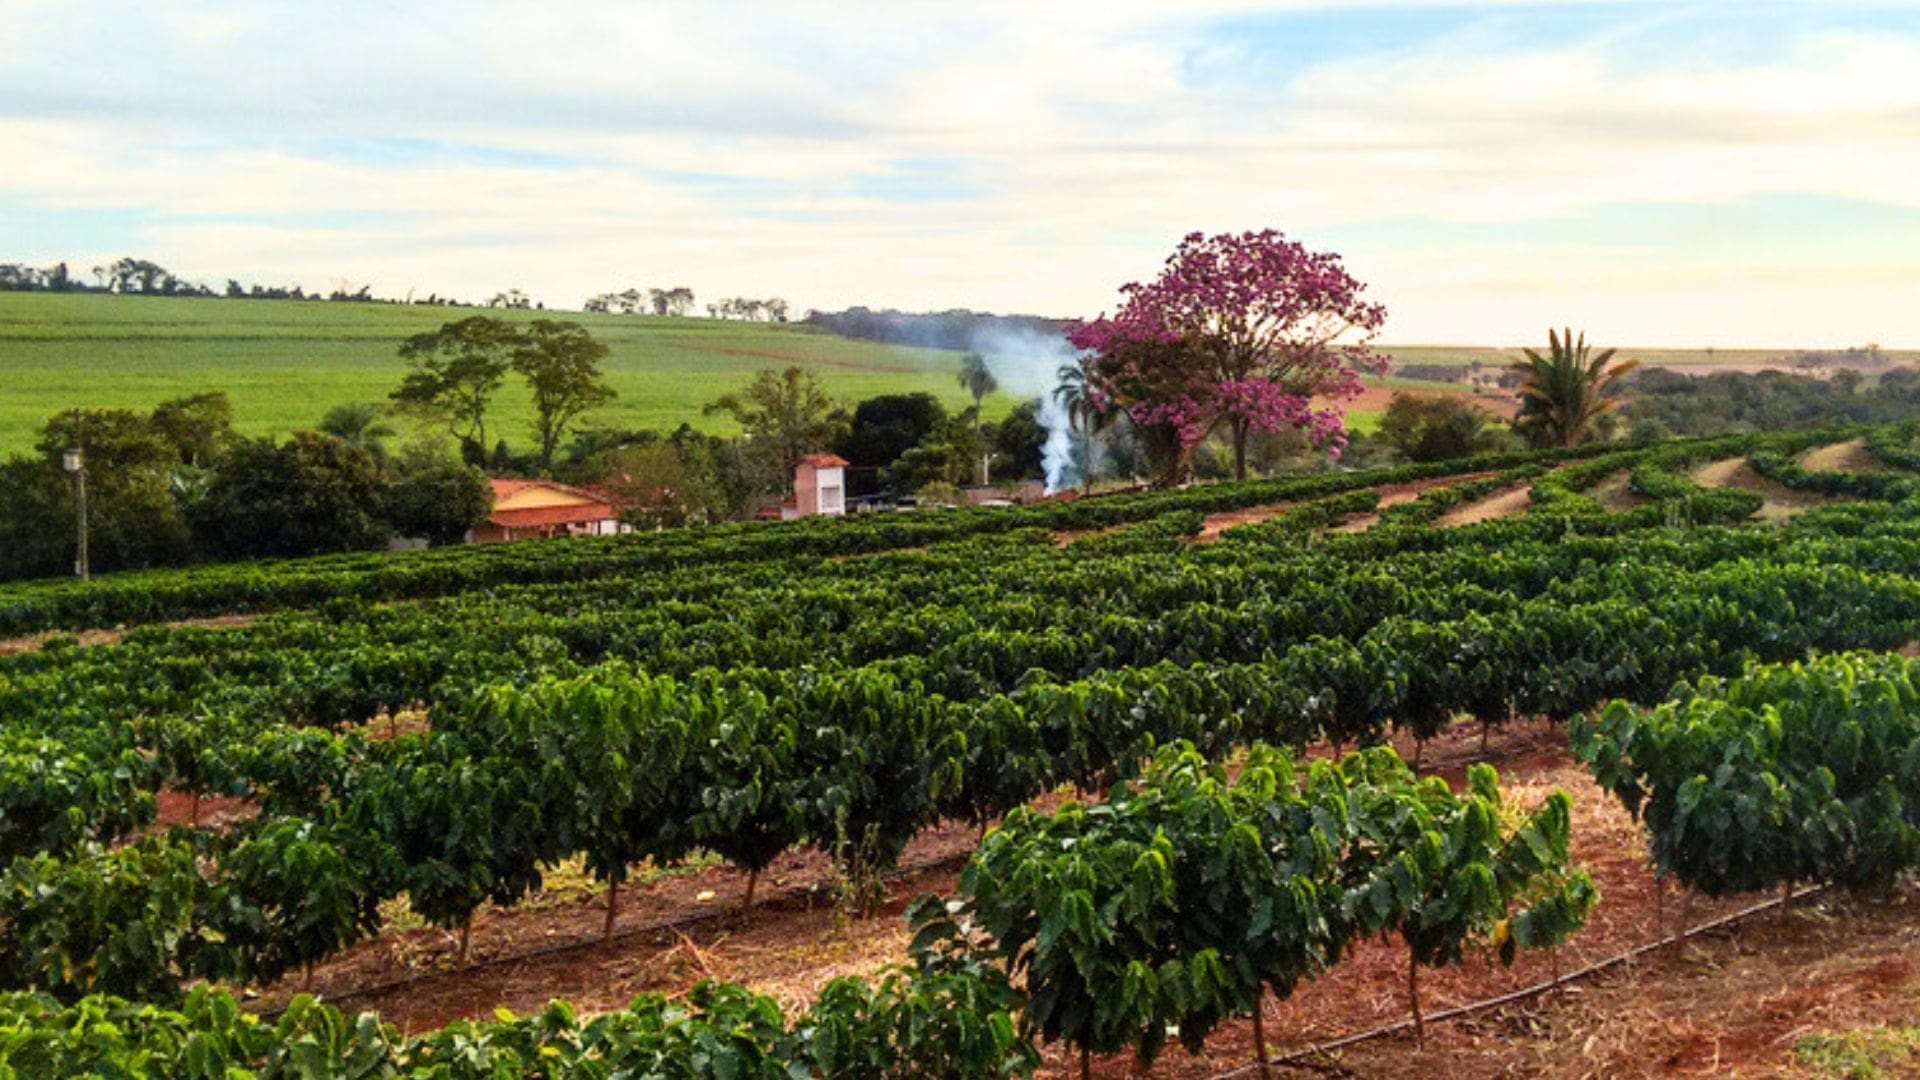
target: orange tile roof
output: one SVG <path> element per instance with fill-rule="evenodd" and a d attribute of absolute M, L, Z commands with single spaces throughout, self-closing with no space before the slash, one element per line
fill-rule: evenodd
<path fill-rule="evenodd" d="M 531 528 L 617 519 L 618 514 L 613 504 L 597 494 L 548 480 L 490 477 L 496 503 L 528 488 L 544 488 L 580 498 L 582 502 L 568 505 L 531 507 L 512 509 L 495 509 L 489 514 L 488 523 L 500 528 Z"/>
<path fill-rule="evenodd" d="M 833 454 L 810 454 L 799 459 L 801 464 L 813 465 L 820 468 L 843 467 L 849 464 L 847 460 Z"/>
<path fill-rule="evenodd" d="M 488 520 L 491 524 L 505 528 L 520 528 L 610 520 L 617 516 L 612 507 L 604 502 L 563 506 L 530 508 L 492 512 Z"/>
<path fill-rule="evenodd" d="M 500 478 L 489 478 L 496 501 L 528 488 L 540 487 L 580 497 L 604 502 L 609 501 L 600 493 L 550 480 L 538 479 Z"/>

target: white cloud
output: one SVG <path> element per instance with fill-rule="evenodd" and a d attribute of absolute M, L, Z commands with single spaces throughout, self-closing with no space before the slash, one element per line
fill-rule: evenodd
<path fill-rule="evenodd" d="M 1681 235 L 1649 251 L 1570 241 L 1517 243 L 1518 225 L 1633 204 L 1722 204 L 1786 193 L 1920 207 L 1920 39 L 1831 29 L 1802 34 L 1759 58 L 1626 63 L 1620 38 L 1661 13 L 1626 4 L 1619 33 L 1515 46 L 1466 30 L 1378 54 L 1327 57 L 1286 70 L 1196 83 L 1183 65 L 1209 47 L 1213 17 L 1253 5 L 1168 9 L 1156 4 L 943 4 L 502 6 L 353 4 L 323 13 L 307 5 L 25 5 L 0 10 L 0 214 L 134 210 L 147 220 L 119 251 L 75 252 L 55 234 L 13 240 L 0 257 L 85 259 L 137 251 L 193 275 L 324 282 L 338 277 L 471 296 L 515 284 L 559 305 L 623 284 L 686 283 L 707 294 L 785 294 L 804 307 L 858 303 L 1088 313 L 1109 302 L 1118 283 L 1149 274 L 1184 231 L 1277 226 L 1308 240 L 1371 222 L 1477 223 L 1500 235 L 1435 249 L 1373 233 L 1347 255 L 1392 311 L 1392 339 L 1529 340 L 1544 321 L 1584 321 L 1620 341 L 1920 341 L 1919 306 L 1900 302 L 1920 280 L 1920 251 L 1821 265 L 1821 281 L 1798 290 L 1806 252 L 1741 253 L 1739 265 L 1705 263 Z"/>

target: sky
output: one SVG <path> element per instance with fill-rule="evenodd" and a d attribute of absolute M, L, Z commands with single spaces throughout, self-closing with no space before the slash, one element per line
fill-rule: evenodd
<path fill-rule="evenodd" d="M 855 305 L 1091 316 L 1111 306 L 1122 283 L 1152 276 L 1184 233 L 1276 228 L 1311 247 L 1336 251 L 1389 312 L 1383 342 L 1531 344 L 1551 325 L 1574 324 L 1609 344 L 1690 347 L 1920 346 L 1920 3 L 1544 3 L 928 2 L 449 3 L 99 2 L 0 0 L 0 260 L 88 267 L 131 254 L 195 279 L 482 298 L 510 286 L 563 309 L 601 291 L 687 285 L 701 298 L 783 296 L 798 310 Z"/>

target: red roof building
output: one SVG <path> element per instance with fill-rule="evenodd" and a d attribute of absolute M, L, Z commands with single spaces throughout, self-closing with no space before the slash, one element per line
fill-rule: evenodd
<path fill-rule="evenodd" d="M 816 515 L 841 516 L 845 514 L 845 468 L 850 463 L 834 454 L 810 454 L 800 459 L 796 468 L 792 505 L 782 504 L 782 518 L 787 519 Z"/>
<path fill-rule="evenodd" d="M 491 482 L 495 503 L 487 521 L 470 532 L 469 542 L 483 543 L 562 536 L 609 535 L 630 530 L 620 522 L 617 506 L 603 494 L 550 481 L 494 478 Z"/>

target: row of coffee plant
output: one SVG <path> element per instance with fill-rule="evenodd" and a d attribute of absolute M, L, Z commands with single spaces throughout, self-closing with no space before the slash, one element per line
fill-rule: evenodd
<path fill-rule="evenodd" d="M 635 1076 L 690 1080 L 793 1080 L 797 1077 L 874 1080 L 932 1077 L 975 1080 L 1031 1074 L 1039 1054 L 1016 1030 L 1013 1015 L 1021 998 L 1004 976 L 936 918 L 924 920 L 911 961 L 870 980 L 843 976 L 828 983 L 808 1009 L 789 1019 L 772 999 L 731 983 L 701 982 L 680 1001 L 645 994 L 621 1010 L 585 1020 L 568 1003 L 555 1001 L 536 1015 L 467 1021 L 408 1037 L 368 1013 L 353 1019 L 302 994 L 272 1023 L 242 1011 L 231 994 L 202 986 L 171 1007 L 97 994 L 69 1004 L 44 994 L 0 994 L 0 1075 L 27 1077 L 79 1076 L 256 1077 L 272 1080 L 335 1080 L 340 1077 L 481 1080 L 503 1077 Z"/>
<path fill-rule="evenodd" d="M 1736 453 L 1794 455 L 1811 439 L 1677 443 L 1605 455 L 1544 475 L 1534 460 L 1428 492 L 1363 534 L 1315 532 L 1379 501 L 1336 475 L 1284 491 L 1321 497 L 1209 545 L 1190 545 L 1204 509 L 1270 502 L 1282 488 L 1210 489 L 1077 509 L 1072 523 L 1108 530 L 1056 548 L 1051 531 L 925 522 L 884 540 L 825 541 L 792 557 L 717 555 L 662 565 L 582 561 L 567 572 L 503 572 L 484 590 L 390 606 L 371 585 L 239 631 L 145 629 L 108 648 L 54 647 L 0 660 L 0 913 L 0 983 L 73 1000 L 101 990 L 168 1000 L 194 979 L 262 983 L 301 970 L 380 928 L 383 904 L 400 896 L 432 924 L 464 929 L 479 905 L 520 901 L 555 863 L 578 856 L 607 885 L 610 921 L 629 867 L 705 849 L 756 872 L 797 844 L 830 851 L 854 880 L 891 865 L 915 833 L 942 820 L 993 821 L 1062 783 L 1099 791 L 1137 774 L 1161 746 L 1188 740 L 1210 761 L 1248 743 L 1375 742 L 1391 725 L 1425 738 L 1459 715 L 1570 717 L 1618 695 L 1645 704 L 1674 681 L 1837 649 L 1888 649 L 1920 635 L 1920 514 L 1898 477 L 1841 492 L 1865 501 L 1809 512 L 1787 528 L 1739 528 L 1758 496 L 1698 489 L 1684 478 L 1691 463 Z M 153 818 L 155 790 L 251 797 L 260 817 L 219 834 L 182 829 L 114 847 Z M 1532 479 L 1536 512 L 1458 530 L 1428 528 L 1447 508 Z M 1128 961 L 1130 989 L 1166 1027 L 1168 1000 L 1244 1010 L 1243 991 L 1209 997 L 1162 971 L 1149 980 Z M 1874 816 L 1884 797 L 1844 794 L 1831 806 L 1790 803 L 1807 821 L 1883 829 L 1890 852 L 1909 842 Z M 1655 505 L 1604 515 L 1582 491 L 1624 468 Z M 1411 934 L 1417 959 L 1454 955 L 1403 921 L 1349 926 Z M 428 730 L 382 728 L 378 713 L 425 708 Z M 1164 765 L 1153 782 L 1122 789 L 1116 807 L 1172 776 Z M 1832 853 L 1791 880 L 1831 878 Z M 1156 1046 L 1113 1033 L 1078 1044 Z M 1555 909 L 1576 922 L 1577 894 L 1560 893 Z"/>
<path fill-rule="evenodd" d="M 484 1075 L 568 1066 L 679 1076 L 1002 1076 L 1029 1070 L 1037 1059 L 1029 1039 L 1062 1040 L 1088 1055 L 1130 1049 L 1149 1062 L 1170 1034 L 1195 1047 L 1226 1017 L 1255 1016 L 1257 1053 L 1267 1053 L 1256 1019 L 1265 994 L 1286 995 L 1339 960 L 1355 937 L 1395 933 L 1409 944 L 1409 995 L 1418 1022 L 1418 969 L 1458 961 L 1476 940 L 1509 962 L 1520 947 L 1553 947 L 1578 927 L 1596 898 L 1590 882 L 1567 862 L 1569 805 L 1558 793 L 1523 817 L 1504 809 L 1491 769 L 1472 769 L 1465 792 L 1415 777 L 1388 750 L 1365 751 L 1301 770 L 1282 752 L 1255 745 L 1233 781 L 1190 745 L 1173 745 L 1102 804 L 1014 811 L 972 860 L 952 906 L 919 905 L 913 963 L 872 984 L 840 979 L 790 1024 L 769 1001 L 732 986 L 704 984 L 680 1007 L 653 996 L 584 1025 L 562 1004 L 537 1017 L 462 1024 L 411 1039 L 302 999 L 274 1026 L 241 1014 L 223 993 L 195 990 L 177 1011 L 92 996 L 68 1007 L 39 994 L 0 998 L 0 1056 L 23 1076 L 180 1065 L 182 1075 L 237 1068 L 265 1075 Z M 1850 654 L 1748 669 L 1737 679 L 1702 678 L 1653 710 L 1617 703 L 1596 719 L 1575 723 L 1575 743 L 1603 783 L 1648 823 L 1657 869 L 1713 896 L 1808 881 L 1882 889 L 1920 860 L 1920 662 L 1879 654 Z"/>
<path fill-rule="evenodd" d="M 1472 942 L 1488 943 L 1508 962 L 1519 947 L 1553 947 L 1580 926 L 1596 895 L 1588 877 L 1567 865 L 1569 807 L 1562 793 L 1515 821 L 1503 806 L 1492 769 L 1478 766 L 1460 796 L 1437 779 L 1419 780 L 1388 750 L 1369 750 L 1300 770 L 1285 753 L 1256 745 L 1233 783 L 1189 743 L 1164 749 L 1142 776 L 1093 807 L 1071 802 L 1049 815 L 1020 809 L 990 835 L 962 878 L 956 903 L 926 897 L 915 905 L 912 961 L 871 982 L 838 978 L 791 1023 L 769 1000 L 732 985 L 703 983 L 679 1006 L 653 994 L 584 1025 L 560 1002 L 536 1017 L 469 1022 L 406 1040 L 366 1015 L 350 1025 L 338 1012 L 301 997 L 273 1025 L 241 1013 L 226 993 L 196 988 L 173 1009 L 95 994 L 62 1006 L 63 993 L 0 995 L 0 1065 L 28 1076 L 157 1069 L 168 1075 L 457 1076 L 616 1074 L 698 1077 L 995 1077 L 1029 1072 L 1039 1060 L 1032 1040 L 1063 1041 L 1088 1056 L 1130 1049 L 1149 1064 L 1171 1031 L 1194 1049 L 1225 1018 L 1258 1013 L 1268 989 L 1282 996 L 1337 963 L 1358 936 L 1397 934 L 1412 944 L 1409 988 L 1418 1018 L 1417 969 L 1459 962 Z M 308 890 L 324 893 L 345 869 L 334 861 L 304 859 Z"/>
<path fill-rule="evenodd" d="M 1532 451 L 1468 459 L 1056 503 L 1013 509 L 973 509 L 936 514 L 884 515 L 847 520 L 738 525 L 551 543 L 340 555 L 116 575 L 85 583 L 66 581 L 24 583 L 0 588 L 0 634 L 17 634 L 312 606 L 341 596 L 377 600 L 419 599 L 515 584 L 595 580 L 698 567 L 899 550 L 1023 529 L 1072 530 L 1111 528 L 1182 510 L 1210 513 L 1281 502 L 1302 501 L 1388 484 L 1507 469 L 1534 472 L 1556 463 L 1610 453 L 1603 444 L 1569 450 Z M 1669 451 L 1689 460 L 1768 446 L 1790 453 L 1815 443 L 1858 435 L 1852 428 L 1818 432 L 1670 442 Z M 1643 494 L 1675 493 L 1648 474 Z"/>
<path fill-rule="evenodd" d="M 1622 701 L 1573 725 L 1573 744 L 1601 784 L 1647 827 L 1655 871 L 1710 897 L 1807 884 L 1831 884 L 1855 890 L 1883 890 L 1920 864 L 1920 662 L 1890 654 L 1835 654 L 1800 663 L 1753 666 L 1736 678 L 1708 676 L 1677 688 L 1672 699 L 1649 710 Z"/>
<path fill-rule="evenodd" d="M 1568 716 L 1618 695 L 1643 696 L 1699 671 L 1737 671 L 1748 658 L 1784 659 L 1824 648 L 1886 648 L 1920 634 L 1920 582 L 1823 563 L 1764 567 L 1739 560 L 1659 582 L 1657 593 L 1570 604 L 1544 594 L 1491 618 L 1474 612 L 1448 622 L 1387 618 L 1357 640 L 1317 638 L 1255 662 L 1115 668 L 1065 682 L 1035 673 L 1009 692 L 954 700 L 925 686 L 934 671 L 912 656 L 867 667 L 710 670 L 679 681 L 617 662 L 575 677 L 489 687 L 435 712 L 433 730 L 385 740 L 277 727 L 224 741 L 190 718 L 158 758 L 256 796 L 261 820 L 216 839 L 182 834 L 112 850 L 89 846 L 17 861 L 0 881 L 0 981 L 76 994 L 96 989 L 159 993 L 175 978 L 270 979 L 376 931 L 380 903 L 403 894 L 425 920 L 463 927 L 482 903 L 515 903 L 538 886 L 544 869 L 576 854 L 614 890 L 635 862 L 668 863 L 697 848 L 719 853 L 754 873 L 791 846 L 810 845 L 839 856 L 851 876 L 888 868 L 915 833 L 944 819 L 990 820 L 1065 782 L 1096 790 L 1136 771 L 1156 746 L 1187 738 L 1215 758 L 1246 742 L 1373 741 L 1390 722 L 1427 736 L 1459 714 Z"/>

